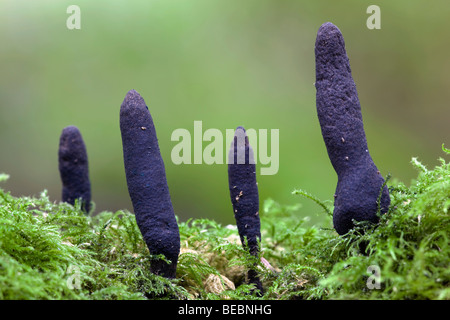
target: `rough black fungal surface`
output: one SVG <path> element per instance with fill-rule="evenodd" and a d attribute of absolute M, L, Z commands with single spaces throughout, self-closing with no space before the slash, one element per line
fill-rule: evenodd
<path fill-rule="evenodd" d="M 339 29 L 331 23 L 326 22 L 318 30 L 315 46 L 316 74 L 316 106 L 323 137 L 330 160 L 338 176 L 338 181 L 336 190 L 333 217 L 334 228 L 340 234 L 345 234 L 354 226 L 352 219 L 359 221 L 370 221 L 376 224 L 379 220 L 378 212 L 380 208 L 382 213 L 387 212 L 390 202 L 388 187 L 383 187 L 384 179 L 375 165 L 369 153 L 363 123 L 360 104 L 355 84 L 352 77 L 343 37 Z M 381 202 L 377 202 L 381 192 Z"/>
<path fill-rule="evenodd" d="M 81 207 L 84 212 L 89 214 L 91 203 L 91 186 L 89 178 L 88 163 L 86 148 L 81 134 L 78 128 L 74 126 L 69 126 L 64 128 L 60 136 L 58 155 L 58 161 L 60 176 L 63 185 L 62 192 L 62 201 L 73 205 L 77 199 L 81 202 Z"/>
<path fill-rule="evenodd" d="M 252 149 L 250 145 L 244 127 L 238 127 L 235 132 L 234 140 L 231 145 L 229 154 L 228 167 L 229 190 L 236 223 L 242 244 L 248 246 L 247 248 L 252 255 L 257 256 L 259 252 L 259 242 L 261 238 L 260 228 L 259 207 L 259 196 L 256 178 L 256 168 Z M 248 274 L 249 282 L 255 284 L 257 289 L 262 293 L 263 288 L 255 270 L 249 270 Z"/>
<path fill-rule="evenodd" d="M 152 118 L 144 100 L 135 90 L 131 90 L 127 94 L 121 106 L 120 113 L 120 126 L 122 138 L 124 163 L 129 194 L 132 202 L 137 223 L 150 252 L 153 255 L 163 254 L 170 261 L 170 265 L 162 259 L 153 259 L 151 265 L 151 272 L 169 278 L 175 278 L 180 245 L 180 235 L 169 192 L 163 160 L 161 156 L 155 129 Z"/>

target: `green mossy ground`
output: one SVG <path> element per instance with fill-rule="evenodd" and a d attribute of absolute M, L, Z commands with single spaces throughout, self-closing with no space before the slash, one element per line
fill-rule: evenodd
<path fill-rule="evenodd" d="M 430 171 L 414 158 L 411 164 L 418 169 L 418 178 L 408 187 L 391 179 L 388 183 L 391 197 L 391 207 L 377 226 L 362 223 L 346 236 L 338 236 L 331 227 L 332 201 L 323 202 L 300 190 L 292 192 L 303 196 L 298 201 L 315 201 L 323 207 L 326 220 L 323 226 L 311 226 L 299 215 L 297 206 L 283 206 L 268 198 L 262 205 L 260 214 L 262 229 L 262 260 L 256 260 L 242 249 L 235 226 L 221 226 L 213 220 L 199 219 L 180 223 L 181 246 L 176 279 L 170 280 L 149 273 L 150 256 L 132 214 L 126 211 L 104 212 L 92 217 L 84 215 L 78 206 L 52 203 L 45 191 L 38 197 L 15 197 L 0 188 L 0 299 L 236 299 L 278 299 L 450 299 L 450 164 L 441 159 L 441 165 Z M 262 298 L 252 294 L 252 287 L 245 282 L 245 274 L 250 267 L 259 271 L 265 290 Z M 7 179 L 7 175 L 0 175 L 0 181 Z M 449 150 L 442 148 L 445 153 L 450 154 Z"/>

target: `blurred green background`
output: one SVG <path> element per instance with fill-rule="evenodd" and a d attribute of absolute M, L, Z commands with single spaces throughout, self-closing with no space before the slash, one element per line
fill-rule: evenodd
<path fill-rule="evenodd" d="M 310 216 L 313 222 L 320 222 L 324 214 L 320 208 L 309 200 L 290 194 L 297 187 L 326 200 L 332 201 L 337 178 L 327 156 L 316 114 L 314 45 L 317 30 L 325 21 L 332 21 L 342 31 L 359 95 L 370 152 L 381 172 L 409 185 L 416 173 L 409 163 L 414 155 L 427 166 L 434 167 L 439 157 L 445 157 L 440 147 L 444 142 L 450 148 L 450 36 L 450 7 L 448 0 L 422 1 L 372 1 L 226 0 L 86 1 L 0 0 L 0 171 L 12 176 L 2 187 L 16 195 L 37 195 L 46 188 L 54 201 L 60 201 L 61 189 L 57 159 L 59 136 L 63 127 L 74 124 L 81 130 L 88 150 L 93 197 L 97 213 L 104 210 L 132 209 L 125 180 L 119 124 L 119 108 L 128 90 L 135 89 L 145 98 L 154 119 L 175 211 L 182 221 L 192 218 L 211 218 L 225 224 L 235 222 L 228 193 L 227 165 L 173 165 L 169 155 L 176 142 L 171 142 L 171 133 L 178 128 L 185 128 L 192 132 L 194 120 L 203 120 L 203 128 L 233 129 L 240 125 L 257 129 L 279 129 L 280 139 L 279 172 L 275 175 L 258 177 L 261 202 L 269 197 L 285 205 L 301 203 L 300 216 Z M 70 30 L 66 28 L 67 6 L 77 4 L 81 10 L 81 30 Z M 381 7 L 381 30 L 368 30 L 366 8 L 373 3 Z"/>

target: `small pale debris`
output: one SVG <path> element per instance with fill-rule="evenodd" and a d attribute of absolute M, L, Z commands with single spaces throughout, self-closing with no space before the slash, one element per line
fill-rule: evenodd
<path fill-rule="evenodd" d="M 229 243 L 233 243 L 237 244 L 240 243 L 240 239 L 239 235 L 235 234 L 233 234 L 229 236 L 224 239 L 224 240 Z M 237 227 L 236 228 L 237 230 Z"/>
<path fill-rule="evenodd" d="M 188 253 L 192 254 L 199 255 L 199 252 L 195 250 L 187 248 L 181 248 L 180 251 L 180 255 L 183 254 Z"/>
<path fill-rule="evenodd" d="M 265 258 L 261 257 L 261 262 L 265 267 L 273 272 L 280 272 L 280 270 L 276 270 Z"/>
<path fill-rule="evenodd" d="M 204 282 L 204 287 L 206 292 L 214 293 L 215 294 L 219 294 L 226 290 L 235 290 L 235 286 L 233 282 L 226 277 L 222 275 L 221 276 L 213 274 L 210 274 Z"/>
<path fill-rule="evenodd" d="M 309 281 L 305 279 L 298 279 L 297 284 L 299 287 L 303 287 L 304 285 L 305 284 Z"/>

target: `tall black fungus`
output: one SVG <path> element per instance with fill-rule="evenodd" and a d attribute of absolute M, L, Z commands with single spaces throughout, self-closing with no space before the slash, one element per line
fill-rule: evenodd
<path fill-rule="evenodd" d="M 260 228 L 259 207 L 259 199 L 258 188 L 256 178 L 256 168 L 252 149 L 250 145 L 244 127 L 238 127 L 235 132 L 234 141 L 232 142 L 229 154 L 228 167 L 229 190 L 235 218 L 241 242 L 244 246 L 248 246 L 247 248 L 252 255 L 258 256 L 259 250 L 259 242 L 261 238 Z M 248 274 L 249 282 L 255 284 L 257 289 L 262 293 L 262 285 L 255 270 L 249 270 Z"/>
<path fill-rule="evenodd" d="M 91 186 L 89 178 L 88 161 L 85 144 L 78 128 L 74 126 L 68 126 L 62 130 L 60 138 L 58 154 L 58 162 L 60 175 L 63 187 L 62 190 L 62 201 L 74 205 L 76 199 L 77 200 L 81 201 L 81 207 L 84 212 L 89 214 L 91 202 Z"/>
<path fill-rule="evenodd" d="M 316 74 L 316 106 L 323 137 L 330 160 L 338 176 L 338 181 L 335 196 L 333 220 L 335 230 L 341 235 L 346 233 L 353 228 L 353 221 L 370 221 L 376 224 L 379 220 L 378 211 L 380 208 L 382 213 L 386 213 L 390 203 L 389 192 L 379 171 L 370 156 L 364 130 L 361 109 L 355 84 L 352 77 L 349 61 L 346 53 L 344 39 L 339 29 L 330 22 L 323 24 L 318 31 L 315 46 Z M 381 202 L 378 201 L 381 193 Z"/>
<path fill-rule="evenodd" d="M 150 252 L 153 256 L 163 254 L 171 263 L 167 263 L 164 259 L 153 259 L 151 263 L 151 272 L 169 278 L 175 278 L 180 245 L 180 235 L 169 192 L 163 160 L 161 156 L 155 129 L 152 118 L 144 100 L 135 90 L 131 90 L 127 94 L 121 106 L 120 113 L 120 126 L 122 138 L 124 162 L 127 184 L 137 223 Z"/>

